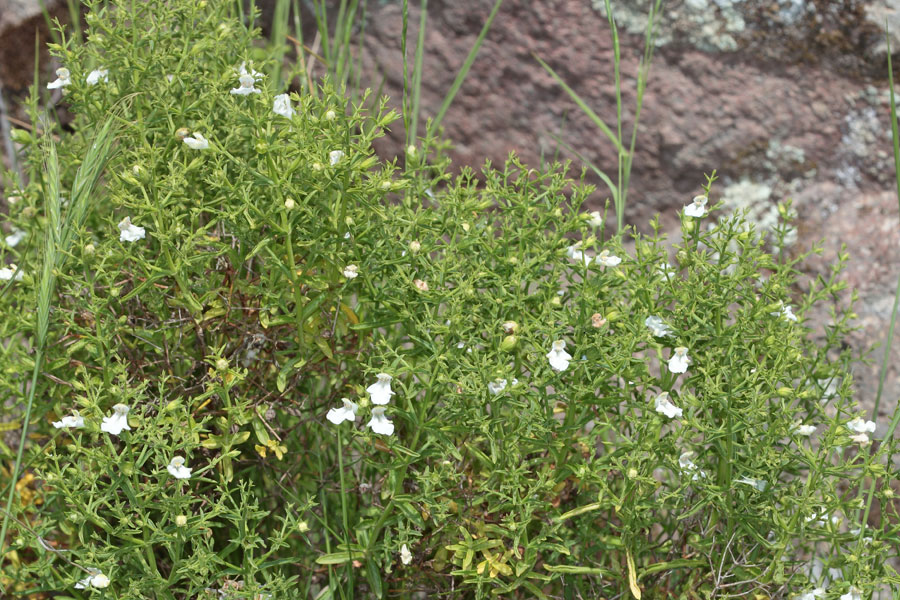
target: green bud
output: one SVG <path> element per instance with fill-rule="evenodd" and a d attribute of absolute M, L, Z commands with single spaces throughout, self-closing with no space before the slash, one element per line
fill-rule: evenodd
<path fill-rule="evenodd" d="M 503 340 L 500 345 L 501 351 L 508 352 L 512 350 L 516 347 L 518 341 L 516 335 L 507 335 Z"/>
<path fill-rule="evenodd" d="M 794 395 L 794 389 L 787 387 L 780 387 L 776 392 L 779 397 L 786 398 L 790 397 Z"/>
<path fill-rule="evenodd" d="M 33 138 L 30 133 L 22 129 L 15 128 L 10 131 L 10 137 L 13 142 L 24 145 L 27 145 L 33 142 Z"/>

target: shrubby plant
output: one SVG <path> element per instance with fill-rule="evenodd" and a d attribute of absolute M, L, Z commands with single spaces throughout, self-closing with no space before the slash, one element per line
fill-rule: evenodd
<path fill-rule="evenodd" d="M 881 440 L 852 399 L 851 354 L 843 342 L 854 318 L 838 277 L 847 256 L 798 293 L 798 268 L 805 256 L 773 258 L 763 237 L 740 216 L 719 218 L 710 177 L 702 194 L 681 211 L 682 239 L 674 244 L 659 235 L 610 236 L 602 214 L 582 208 L 592 189 L 567 177 L 565 164 L 537 172 L 511 157 L 503 166 L 451 175 L 441 139 L 421 139 L 396 161 L 377 158 L 371 144 L 397 121 L 385 101 L 366 96 L 355 105 L 325 80 L 304 96 L 273 88 L 270 60 L 254 48 L 258 32 L 244 27 L 224 2 L 88 2 L 86 43 L 53 46 L 62 68 L 55 83 L 75 118 L 70 129 L 17 135 L 26 145 L 28 179 L 12 194 L 3 256 L 6 266 L 0 325 L 4 362 L 0 380 L 8 414 L 21 420 L 30 388 L 35 398 L 23 467 L 17 471 L 5 550 L 2 585 L 14 595 L 137 598 L 461 597 L 824 597 L 854 600 L 898 583 L 894 440 Z M 115 139 L 102 176 L 67 237 L 58 235 L 59 214 L 70 217 L 87 189 L 78 175 L 107 132 Z M 39 377 L 32 385 L 41 293 L 55 280 Z M 815 309 L 832 311 L 825 330 L 809 328 L 805 316 Z M 31 120 L 42 122 L 34 100 Z"/>

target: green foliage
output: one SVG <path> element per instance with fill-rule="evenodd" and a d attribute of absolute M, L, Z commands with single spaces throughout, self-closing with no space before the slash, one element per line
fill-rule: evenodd
<path fill-rule="evenodd" d="M 291 95 L 295 116 L 274 114 L 275 83 L 252 72 L 276 73 L 270 59 L 223 2 L 89 2 L 84 45 L 63 39 L 52 49 L 73 76 L 64 99 L 75 118 L 70 131 L 56 130 L 64 214 L 81 207 L 77 174 L 104 124 L 113 117 L 115 142 L 102 178 L 73 226 L 60 268 L 49 269 L 55 188 L 45 143 L 27 144 L 28 182 L 20 182 L 8 219 L 27 236 L 3 252 L 25 275 L 6 284 L 0 297 L 0 389 L 9 415 L 22 415 L 27 393 L 37 398 L 22 471 L 15 488 L 1 581 L 14 594 L 57 592 L 69 597 L 162 598 L 312 598 L 411 597 L 419 592 L 458 598 L 644 597 L 787 596 L 828 584 L 830 597 L 899 583 L 890 563 L 898 557 L 897 511 L 888 482 L 897 477 L 893 440 L 868 445 L 846 426 L 859 413 L 851 398 L 850 353 L 843 344 L 853 319 L 838 277 L 846 255 L 829 276 L 798 285 L 801 256 L 782 260 L 766 252 L 766 240 L 741 218 L 682 217 L 681 239 L 674 244 L 660 235 L 615 237 L 581 207 L 593 189 L 567 177 L 565 164 L 538 172 L 511 157 L 503 166 L 451 175 L 442 142 L 429 136 L 407 151 L 403 167 L 375 156 L 371 144 L 398 120 L 383 101 L 363 95 L 356 104 L 324 80 L 313 94 Z M 54 277 L 43 368 L 31 386 L 41 293 Z M 392 376 L 387 413 L 394 433 L 382 434 L 371 388 L 379 372 Z M 864 482 L 874 482 L 882 517 L 861 527 L 856 496 Z M 356 420 L 336 425 L 325 417 L 345 398 L 359 406 Z M 242 63 L 258 93 L 234 95 Z M 805 315 L 831 311 L 824 331 L 806 327 Z M 110 428 L 118 404 L 128 406 L 127 429 Z M 77 411 L 85 427 L 54 428 Z M 102 66 L 109 78 L 88 86 L 86 76 Z M 188 146 L 198 132 L 210 142 L 205 150 Z M 677 349 L 691 361 L 679 375 Z M 802 436 L 797 425 L 815 425 L 813 436 Z M 2 446 L 3 461 L 12 464 L 13 448 Z"/>

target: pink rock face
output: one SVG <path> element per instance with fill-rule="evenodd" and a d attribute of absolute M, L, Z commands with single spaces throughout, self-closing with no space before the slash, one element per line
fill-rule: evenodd
<path fill-rule="evenodd" d="M 37 0 L 0 0 L 0 77 L 6 89 L 21 89 L 32 82 L 34 56 L 35 30 L 39 31 L 42 39 L 42 64 L 46 57 L 46 51 L 43 47 L 49 39 L 47 28 L 41 10 L 41 3 Z M 58 0 L 45 0 L 44 5 L 51 17 L 59 17 L 64 19 L 62 7 L 63 3 Z"/>
<path fill-rule="evenodd" d="M 664 229 L 677 231 L 677 209 L 690 201 L 713 169 L 721 176 L 713 190 L 711 205 L 724 195 L 730 208 L 747 206 L 764 218 L 780 202 L 792 197 L 799 218 L 797 252 L 824 238 L 826 254 L 809 262 L 810 273 L 826 272 L 844 242 L 852 255 L 845 277 L 861 293 L 857 309 L 863 329 L 851 340 L 858 351 L 884 340 L 900 259 L 900 220 L 894 186 L 882 35 L 872 24 L 872 2 L 854 3 L 735 0 L 731 2 L 692 0 L 672 7 L 663 21 L 641 116 L 626 219 L 643 230 L 649 218 L 659 212 Z M 613 177 L 618 159 L 612 144 L 535 60 L 534 53 L 545 61 L 615 130 L 612 40 L 606 16 L 585 0 L 506 0 L 466 80 L 443 122 L 447 136 L 457 144 L 452 156 L 456 164 L 478 167 L 487 159 L 500 164 L 513 150 L 532 166 L 555 157 L 575 159 L 575 175 L 581 163 L 557 144 L 556 135 Z M 491 9 L 494 1 L 440 2 L 429 2 L 422 97 L 422 121 L 436 112 Z M 397 102 L 402 96 L 399 2 L 374 7 L 370 13 L 364 62 L 375 88 L 383 80 L 385 92 Z M 645 10 L 646 2 L 616 1 L 613 6 L 640 7 L 640 12 L 616 16 L 620 27 L 627 136 L 634 105 L 634 79 L 643 49 L 643 37 L 629 34 L 628 19 Z M 858 366 L 856 383 L 860 399 L 871 406 L 877 385 L 877 367 Z M 890 413 L 900 392 L 897 369 L 890 369 L 881 412 Z M 398 126 L 378 149 L 385 156 L 402 155 L 403 128 Z M 409 64 L 413 61 L 419 14 L 414 10 L 409 19 Z M 598 178 L 592 179 L 598 188 L 589 208 L 602 208 L 608 194 Z M 892 364 L 900 364 L 900 348 L 894 348 Z"/>

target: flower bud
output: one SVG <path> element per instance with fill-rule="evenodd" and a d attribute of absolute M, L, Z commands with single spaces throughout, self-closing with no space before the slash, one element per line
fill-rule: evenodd
<path fill-rule="evenodd" d="M 184 515 L 177 515 L 175 518 L 175 525 L 178 527 L 184 527 L 187 523 L 187 517 Z"/>
<path fill-rule="evenodd" d="M 507 321 L 502 324 L 503 331 L 507 334 L 514 334 L 517 332 L 519 325 L 514 321 Z"/>
<path fill-rule="evenodd" d="M 220 358 L 216 360 L 215 366 L 217 370 L 222 371 L 227 370 L 229 366 L 229 362 L 224 358 Z"/>
<path fill-rule="evenodd" d="M 288 210 L 293 210 L 295 207 L 295 201 L 291 198 L 287 198 L 284 203 L 284 207 Z"/>
<path fill-rule="evenodd" d="M 516 347 L 517 343 L 517 337 L 514 335 L 507 335 L 502 341 L 500 345 L 501 351 L 508 352 L 512 350 Z"/>
<path fill-rule="evenodd" d="M 336 113 L 332 110 L 328 110 L 325 114 L 325 119 L 328 121 L 333 121 L 336 117 Z"/>
<path fill-rule="evenodd" d="M 305 533 L 307 532 L 311 529 L 306 521 L 300 521 L 297 526 L 298 530 L 301 533 Z"/>
<path fill-rule="evenodd" d="M 409 244 L 409 248 L 412 253 L 416 253 L 420 251 L 421 247 L 420 241 L 414 240 Z"/>
<path fill-rule="evenodd" d="M 33 141 L 31 134 L 25 130 L 16 128 L 12 128 L 10 132 L 10 139 L 14 142 L 19 144 L 26 145 Z"/>

